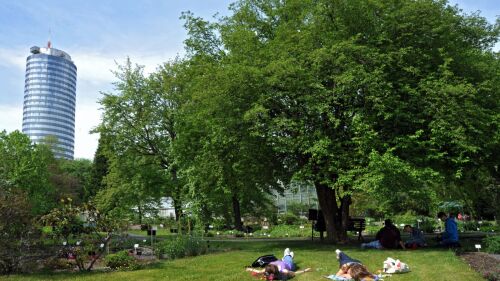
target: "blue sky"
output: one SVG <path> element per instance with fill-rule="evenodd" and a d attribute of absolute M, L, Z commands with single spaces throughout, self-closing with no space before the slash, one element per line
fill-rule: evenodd
<path fill-rule="evenodd" d="M 30 47 L 35 45 L 44 46 L 49 38 L 49 28 L 51 32 L 52 47 L 66 51 L 71 55 L 78 68 L 77 99 L 75 139 L 75 157 L 92 159 L 97 145 L 98 136 L 88 132 L 99 123 L 100 115 L 97 102 L 101 91 L 111 91 L 114 78 L 110 70 L 116 68 L 115 62 L 122 63 L 128 56 L 135 62 L 145 66 L 147 72 L 153 71 L 158 65 L 183 53 L 183 41 L 186 36 L 180 16 L 182 11 L 191 11 L 196 15 L 208 19 L 217 13 L 224 15 L 228 13 L 227 7 L 233 1 L 227 0 L 144 0 L 139 1 L 125 0 L 78 1 L 50 0 L 41 1 L 29 0 L 0 0 L 0 130 L 12 131 L 16 129 L 21 129 L 25 63 Z M 497 15 L 500 15 L 500 1 L 488 0 L 451 0 L 450 3 L 457 4 L 466 12 L 480 11 L 490 22 L 494 22 Z"/>

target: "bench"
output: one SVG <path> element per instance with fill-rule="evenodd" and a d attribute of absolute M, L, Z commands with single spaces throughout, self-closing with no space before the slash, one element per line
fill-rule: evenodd
<path fill-rule="evenodd" d="M 364 218 L 349 218 L 347 226 L 347 231 L 356 231 L 359 233 L 358 237 L 358 241 L 364 241 L 363 237 L 362 236 L 362 231 L 365 230 L 366 226 L 366 222 Z"/>

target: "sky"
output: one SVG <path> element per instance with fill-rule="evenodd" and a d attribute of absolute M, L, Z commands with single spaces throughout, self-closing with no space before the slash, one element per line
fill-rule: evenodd
<path fill-rule="evenodd" d="M 97 147 L 98 135 L 89 132 L 99 124 L 101 115 L 98 102 L 102 92 L 112 92 L 115 79 L 111 71 L 130 57 L 132 62 L 145 66 L 145 73 L 153 72 L 157 66 L 184 53 L 183 42 L 186 38 L 183 22 L 179 17 L 183 11 L 191 11 L 197 16 L 210 19 L 216 14 L 227 16 L 230 0 L 90 0 L 83 1 L 51 0 L 38 1 L 31 0 L 0 0 L 0 129 L 9 132 L 22 129 L 22 114 L 24 86 L 25 63 L 31 46 L 46 46 L 49 36 L 54 48 L 60 49 L 70 54 L 78 69 L 75 130 L 75 158 L 83 158 L 92 159 Z M 478 11 L 492 23 L 500 13 L 500 0 L 451 0 L 450 4 L 456 4 L 467 13 Z"/>

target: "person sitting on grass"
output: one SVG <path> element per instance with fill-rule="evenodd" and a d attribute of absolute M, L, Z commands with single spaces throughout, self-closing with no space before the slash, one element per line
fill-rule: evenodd
<path fill-rule="evenodd" d="M 307 272 L 311 270 L 311 268 L 307 268 L 303 270 L 295 271 L 296 266 L 293 260 L 294 256 L 294 252 L 291 252 L 289 248 L 286 248 L 282 260 L 274 261 L 266 265 L 265 268 L 260 270 L 249 267 L 246 270 L 256 274 L 263 274 L 267 280 L 286 280 L 293 277 L 297 274 L 303 273 Z"/>
<path fill-rule="evenodd" d="M 411 248 L 415 249 L 419 247 L 423 247 L 427 246 L 423 233 L 420 229 L 416 227 L 412 227 L 411 225 L 405 225 L 403 231 L 409 233 L 410 235 L 410 239 L 405 242 L 405 247 L 407 248 Z"/>
<path fill-rule="evenodd" d="M 445 231 L 438 238 L 439 245 L 445 247 L 455 246 L 459 245 L 459 241 L 458 230 L 457 224 L 454 218 L 451 214 L 450 214 L 449 218 L 444 212 L 439 212 L 438 217 L 441 221 L 445 222 Z"/>
<path fill-rule="evenodd" d="M 362 243 L 360 248 L 366 249 L 364 248 L 387 249 L 395 249 L 400 247 L 405 249 L 405 246 L 401 239 L 401 235 L 399 229 L 394 225 L 390 219 L 386 219 L 384 222 L 384 227 L 378 231 L 375 238 L 376 240 L 369 243 Z"/>
<path fill-rule="evenodd" d="M 353 279 L 359 281 L 366 281 L 379 280 L 379 276 L 376 275 L 369 272 L 367 268 L 358 260 L 354 259 L 350 257 L 346 254 L 338 249 L 336 250 L 337 256 L 338 261 L 339 259 L 339 271 L 335 275 L 325 276 L 326 278 L 338 281 L 351 280 Z"/>

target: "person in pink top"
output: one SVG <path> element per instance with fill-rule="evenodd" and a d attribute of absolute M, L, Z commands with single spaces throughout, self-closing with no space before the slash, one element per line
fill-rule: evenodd
<path fill-rule="evenodd" d="M 295 271 L 296 267 L 294 261 L 293 262 L 294 253 L 288 249 L 285 249 L 283 259 L 272 262 L 266 265 L 264 269 L 261 270 L 250 268 L 245 269 L 252 272 L 252 273 L 263 274 L 267 280 L 286 280 L 289 278 L 293 277 L 298 274 L 310 271 L 312 269 L 308 268 L 299 271 Z"/>

